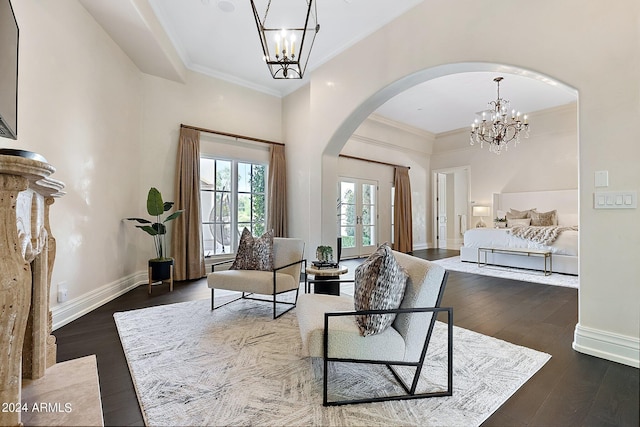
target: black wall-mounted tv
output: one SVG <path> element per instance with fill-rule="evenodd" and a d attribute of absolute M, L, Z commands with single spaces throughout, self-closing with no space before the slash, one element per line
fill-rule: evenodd
<path fill-rule="evenodd" d="M 18 53 L 19 30 L 10 0 L 0 0 L 0 136 L 13 139 L 17 139 L 17 125 Z"/>

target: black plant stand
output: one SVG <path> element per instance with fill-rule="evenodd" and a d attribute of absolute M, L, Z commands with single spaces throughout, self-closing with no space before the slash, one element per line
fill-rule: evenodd
<path fill-rule="evenodd" d="M 170 292 L 174 291 L 173 290 L 174 264 L 173 260 L 169 260 L 171 261 L 155 262 L 149 261 L 148 266 L 148 294 L 151 295 L 152 293 L 152 284 L 158 282 L 162 282 L 169 281 L 170 288 Z M 163 270 L 168 266 L 168 272 Z M 162 265 L 164 263 L 170 264 L 171 265 Z M 154 273 L 154 266 L 157 269 Z"/>

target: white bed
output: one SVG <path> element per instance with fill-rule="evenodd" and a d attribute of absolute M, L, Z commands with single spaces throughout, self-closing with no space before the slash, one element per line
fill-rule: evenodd
<path fill-rule="evenodd" d="M 460 249 L 461 261 L 478 262 L 478 248 L 524 248 L 538 250 L 549 250 L 552 254 L 553 272 L 578 275 L 578 245 L 579 231 L 568 230 L 561 232 L 555 241 L 549 245 L 545 245 L 511 235 L 508 229 L 482 228 L 468 229 L 464 235 L 464 244 Z M 511 209 L 524 210 L 536 208 L 538 212 L 546 212 L 556 210 L 558 214 L 558 226 L 566 226 L 577 225 L 578 220 L 577 207 L 578 209 L 577 190 L 516 193 L 503 193 L 494 195 L 493 212 L 504 211 Z M 543 263 L 539 257 L 529 257 L 520 255 L 499 253 L 487 253 L 487 260 L 489 264 L 538 270 L 543 270 Z"/>

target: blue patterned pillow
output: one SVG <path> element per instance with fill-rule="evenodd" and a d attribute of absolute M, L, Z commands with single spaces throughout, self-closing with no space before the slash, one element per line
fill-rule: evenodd
<path fill-rule="evenodd" d="M 406 270 L 396 260 L 389 245 L 385 243 L 355 270 L 354 297 L 354 307 L 356 311 L 365 310 L 383 310 L 399 308 L 403 298 L 408 277 Z M 373 335 L 381 332 L 391 325 L 396 317 L 395 313 L 389 314 L 357 315 L 356 320 L 361 336 Z"/>

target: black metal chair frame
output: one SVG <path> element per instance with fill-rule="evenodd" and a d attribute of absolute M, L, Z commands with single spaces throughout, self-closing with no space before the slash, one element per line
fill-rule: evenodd
<path fill-rule="evenodd" d="M 294 290 L 288 290 L 280 292 L 276 292 L 276 275 L 278 271 L 292 266 L 298 264 L 303 263 L 306 271 L 306 259 L 301 259 L 301 260 L 282 266 L 272 269 L 273 277 L 273 299 L 251 297 L 251 295 L 255 295 L 255 293 L 251 293 L 241 292 L 241 296 L 218 306 L 214 306 L 214 293 L 215 289 L 211 287 L 211 311 L 217 309 L 236 301 L 243 299 L 265 302 L 271 302 L 273 305 L 273 319 L 276 319 L 296 307 L 299 291 L 299 286 L 295 289 L 296 294 L 294 302 L 282 301 L 277 301 L 277 295 L 283 294 Z M 211 272 L 215 272 L 215 267 L 221 265 L 235 261 L 231 259 L 229 260 L 223 261 L 211 264 Z M 292 306 L 278 314 L 276 310 L 277 304 L 290 305 Z"/>
<path fill-rule="evenodd" d="M 323 406 L 334 406 L 350 404 L 367 403 L 436 397 L 451 396 L 453 392 L 453 307 L 439 307 L 441 302 L 449 272 L 445 272 L 437 300 L 436 307 L 419 307 L 402 309 L 382 310 L 371 310 L 344 312 L 333 312 L 325 313 L 324 320 L 323 345 Z M 394 313 L 399 314 L 429 312 L 433 313 L 427 329 L 427 333 L 418 362 L 352 359 L 329 357 L 328 352 L 329 318 L 335 317 Z M 329 375 L 328 362 L 342 362 L 347 363 L 384 365 L 390 370 L 394 377 L 404 390 L 406 394 L 359 399 L 332 401 L 328 401 L 328 391 Z M 447 389 L 440 391 L 416 393 L 416 390 L 438 313 L 446 312 L 448 333 L 447 344 Z M 394 366 L 411 366 L 416 368 L 411 385 L 407 385 L 394 368 Z M 351 280 L 342 280 L 342 282 Z"/>

